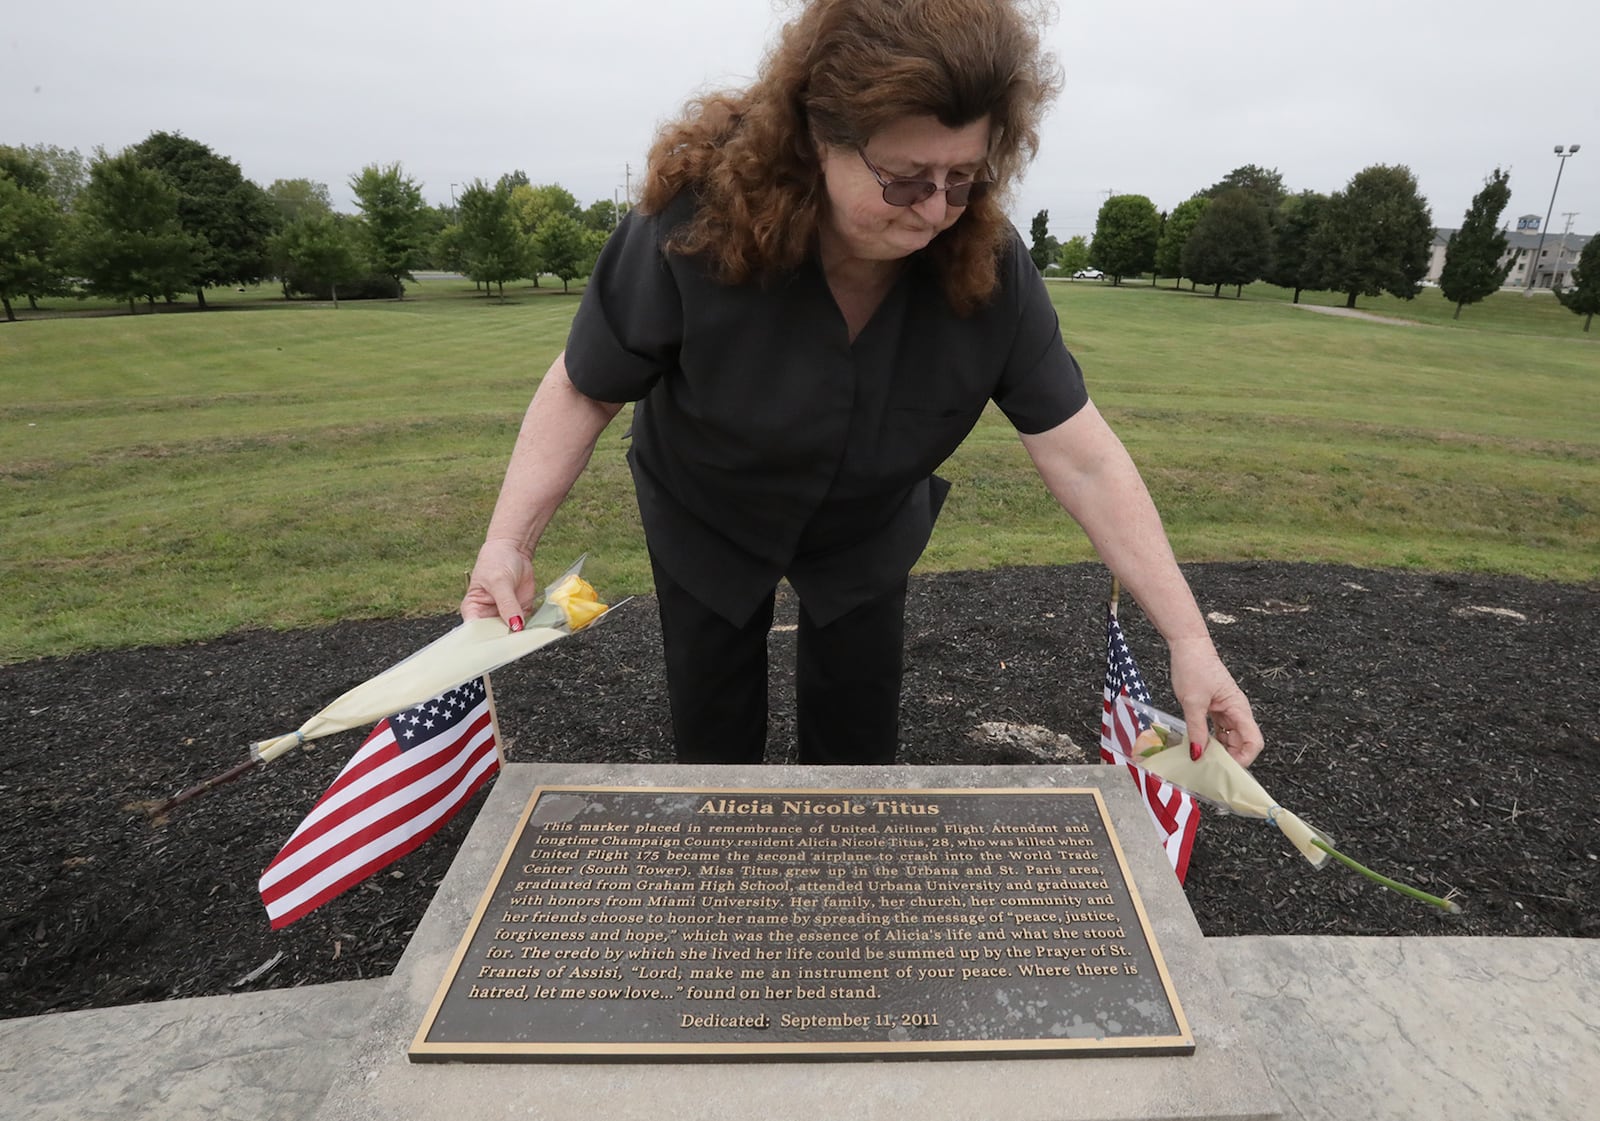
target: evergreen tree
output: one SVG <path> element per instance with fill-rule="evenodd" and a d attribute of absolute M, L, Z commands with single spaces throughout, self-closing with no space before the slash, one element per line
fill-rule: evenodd
<path fill-rule="evenodd" d="M 1462 307 L 1481 300 L 1497 291 L 1504 282 L 1511 268 L 1511 259 L 1500 262 L 1508 247 L 1508 237 L 1499 229 L 1500 216 L 1510 200 L 1509 175 L 1497 167 L 1482 189 L 1473 198 L 1464 216 L 1462 227 L 1451 236 L 1446 251 L 1446 259 L 1440 278 L 1440 287 L 1445 297 L 1456 304 L 1454 318 L 1459 319 Z"/>
<path fill-rule="evenodd" d="M 420 185 L 404 173 L 399 162 L 385 166 L 369 165 L 351 179 L 350 186 L 362 211 L 361 242 L 368 268 L 376 274 L 390 278 L 404 296 L 403 280 L 414 280 L 412 269 L 422 266 L 424 246 L 429 235 Z"/>
<path fill-rule="evenodd" d="M 1031 237 L 1030 257 L 1038 270 L 1042 273 L 1055 260 L 1060 248 L 1060 243 L 1048 233 L 1049 218 L 1047 210 L 1040 210 L 1033 218 L 1030 231 Z"/>
<path fill-rule="evenodd" d="M 1269 267 L 1262 277 L 1270 283 L 1293 290 L 1293 302 L 1298 303 L 1303 289 L 1316 287 L 1319 281 L 1320 268 L 1312 252 L 1313 239 L 1322 219 L 1328 197 L 1307 189 L 1284 200 L 1278 211 L 1278 219 L 1273 226 L 1273 250 Z"/>
<path fill-rule="evenodd" d="M 1156 253 L 1155 270 L 1159 275 L 1167 275 L 1174 278 L 1174 289 L 1178 288 L 1183 274 L 1183 248 L 1194 228 L 1207 208 L 1210 198 L 1196 195 L 1173 208 L 1164 225 Z"/>
<path fill-rule="evenodd" d="M 178 211 L 178 192 L 162 174 L 143 165 L 131 150 L 112 157 L 100 152 L 91 166 L 88 183 L 77 199 L 74 213 L 76 270 L 86 281 L 90 292 L 128 301 L 130 314 L 134 313 L 136 298 L 170 297 L 188 287 L 198 249 L 193 238 L 183 230 Z"/>
<path fill-rule="evenodd" d="M 1581 252 L 1578 263 L 1571 273 L 1573 287 L 1565 290 L 1557 289 L 1556 294 L 1561 304 L 1576 314 L 1585 316 L 1584 331 L 1588 332 L 1595 314 L 1600 313 L 1600 236 L 1592 237 Z"/>
<path fill-rule="evenodd" d="M 1427 270 L 1433 233 L 1429 208 L 1418 192 L 1416 179 L 1405 166 L 1374 165 L 1355 174 L 1345 189 L 1331 196 L 1310 247 L 1320 274 L 1316 287 L 1347 293 L 1346 307 L 1354 309 L 1357 295 L 1376 296 L 1386 291 L 1405 300 L 1416 297 Z"/>
<path fill-rule="evenodd" d="M 1123 276 L 1135 275 L 1153 267 L 1160 234 L 1160 217 L 1153 203 L 1146 196 L 1129 194 L 1110 197 L 1100 208 L 1090 249 L 1091 264 L 1112 277 L 1114 286 L 1120 283 Z"/>
<path fill-rule="evenodd" d="M 1242 285 L 1259 279 L 1266 267 L 1270 256 L 1271 234 L 1265 214 L 1259 202 L 1243 189 L 1235 189 L 1210 200 L 1185 242 L 1183 253 L 1183 271 L 1197 282 L 1215 285 L 1213 295 L 1218 297 L 1222 284 L 1234 284 L 1242 294 Z"/>

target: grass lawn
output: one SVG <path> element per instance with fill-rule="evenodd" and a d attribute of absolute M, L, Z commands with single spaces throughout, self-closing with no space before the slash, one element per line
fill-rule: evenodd
<path fill-rule="evenodd" d="M 98 648 L 202 639 L 235 630 L 452 610 L 484 527 L 522 411 L 539 375 L 560 348 L 577 301 L 548 279 L 539 291 L 519 284 L 502 304 L 457 281 L 425 281 L 402 302 L 286 305 L 269 290 L 208 294 L 215 312 L 47 317 L 0 327 L 0 525 L 0 662 Z M 1092 394 L 1142 465 L 1182 560 L 1267 558 L 1502 572 L 1584 583 L 1600 578 L 1600 343 L 1581 334 L 1581 320 L 1543 298 L 1500 294 L 1450 320 L 1453 309 L 1431 290 L 1412 304 L 1361 299 L 1360 309 L 1435 323 L 1408 329 L 1292 309 L 1277 289 L 1251 286 L 1242 301 L 1140 286 L 1117 288 L 1080 282 L 1051 284 L 1068 341 L 1086 369 Z M 1072 561 L 1093 556 L 1081 534 L 1050 501 L 1005 422 L 993 409 L 944 472 L 957 483 L 922 567 L 926 570 Z M 555 572 L 586 549 L 595 583 L 612 596 L 649 591 L 649 574 L 622 452 L 620 417 L 543 543 L 544 571 Z"/>
<path fill-rule="evenodd" d="M 1600 492 L 1600 346 L 1568 338 L 1534 338 L 1498 331 L 1398 327 L 1307 313 L 1278 300 L 1214 300 L 1207 294 L 1068 283 L 1052 285 L 1066 337 L 1085 368 L 1094 397 L 1141 464 L 1182 559 L 1296 558 L 1388 566 L 1515 572 L 1543 578 L 1588 581 L 1599 575 L 1600 520 L 1593 495 Z M 1030 470 L 1001 423 L 981 430 L 950 464 L 961 481 L 976 482 L 1001 501 L 992 550 L 982 536 L 936 539 L 937 562 L 968 568 L 1020 546 L 1028 560 L 1046 561 L 1051 547 L 1037 531 L 1049 499 L 1022 486 Z M 953 493 L 949 509 L 981 519 L 984 500 L 966 486 Z M 1013 516 L 1019 500 L 1030 512 Z"/>

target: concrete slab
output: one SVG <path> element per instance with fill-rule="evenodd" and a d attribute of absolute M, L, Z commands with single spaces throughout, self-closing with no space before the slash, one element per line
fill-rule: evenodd
<path fill-rule="evenodd" d="M 1173 1098 L 1202 1088 L 1185 1059 L 646 1067 L 586 1066 L 406 1066 L 403 1056 L 416 1022 L 504 840 L 491 838 L 444 885 L 455 900 L 449 915 L 430 914 L 418 936 L 447 942 L 418 976 L 405 961 L 394 982 L 377 980 L 0 1021 L 0 1116 L 35 1121 L 106 1118 L 172 1121 L 268 1121 L 381 1116 L 446 1117 L 463 1108 L 463 1083 L 487 1082 L 465 1098 L 481 1116 L 734 1117 L 785 1116 L 1160 1117 L 1187 1116 Z M 1255 1077 L 1232 1106 L 1263 1098 L 1290 1118 L 1587 1121 L 1600 1092 L 1600 941 L 1532 939 L 1277 937 L 1207 939 L 1196 948 L 1152 879 L 1163 866 L 1132 851 L 1135 870 L 1204 1057 L 1208 1049 L 1232 1050 L 1242 1078 Z M 896 784 L 880 773 L 834 772 L 817 785 L 1030 785 L 1014 771 L 945 772 L 948 784 L 914 771 Z M 1243 1018 L 1237 1032 L 1218 1032 L 1197 1015 L 1212 986 Z M 630 773 L 635 782 L 727 782 L 728 772 L 669 768 L 655 775 Z M 1077 785 L 1088 776 L 1024 769 L 1040 785 Z M 512 819 L 533 784 L 520 776 L 506 784 Z M 596 782 L 593 771 L 545 771 L 542 781 Z M 802 785 L 791 772 L 777 781 Z"/>
<path fill-rule="evenodd" d="M 1600 1112 L 1600 942 L 1559 939 L 1459 938 L 1252 937 L 1208 940 L 1256 1038 L 1271 1079 L 1293 1104 L 1288 1116 L 1312 1121 L 1404 1119 L 1586 1121 Z"/>
<path fill-rule="evenodd" d="M 0 1021 L 0 1117 L 29 1121 L 298 1121 L 311 1117 L 366 1026 L 370 1010 L 387 982 L 375 980 L 210 998 L 198 998 Z"/>
<path fill-rule="evenodd" d="M 1282 1109 L 1215 961 L 1157 845 L 1135 843 L 1150 828 L 1141 803 L 1122 770 L 1099 766 L 1060 768 L 784 768 L 513 766 L 503 773 L 372 1015 L 369 1033 L 332 1089 L 318 1116 L 341 1121 L 455 1119 L 607 1117 L 611 1121 L 668 1117 L 781 1121 L 846 1115 L 861 1121 L 883 1118 L 1000 1118 L 1033 1121 L 1073 1119 L 1269 1118 Z M 1102 789 L 1196 1042 L 1193 1057 L 855 1063 L 727 1064 L 410 1064 L 405 1053 L 533 788 L 538 783 L 575 785 L 943 788 L 1098 786 Z"/>

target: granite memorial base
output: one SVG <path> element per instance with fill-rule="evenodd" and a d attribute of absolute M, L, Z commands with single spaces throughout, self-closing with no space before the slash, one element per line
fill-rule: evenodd
<path fill-rule="evenodd" d="M 1283 1111 L 1217 965 L 1151 832 L 1145 809 L 1121 768 L 925 768 L 513 766 L 504 771 L 373 1012 L 371 1031 L 335 1083 L 319 1115 L 341 1121 L 384 1118 L 806 1118 L 1032 1119 L 1273 1118 Z M 780 889 L 738 874 L 719 881 L 741 915 L 824 906 L 833 891 L 836 938 L 775 943 L 748 935 L 744 958 L 712 963 L 710 945 L 688 949 L 719 920 L 670 915 L 676 900 L 699 912 L 700 861 L 688 882 L 636 877 L 632 857 L 686 848 L 636 841 L 627 875 L 563 851 L 559 837 L 575 817 L 630 837 L 648 821 L 662 831 L 748 813 L 783 820 L 785 805 L 806 825 L 854 819 L 873 870 L 828 872 L 824 861 L 820 883 L 792 879 Z M 948 906 L 896 871 L 887 836 L 921 854 L 919 830 L 883 830 L 928 821 L 898 807 L 876 814 L 873 805 L 938 807 L 945 822 L 991 832 L 974 838 L 974 860 L 1006 858 L 996 834 L 1035 835 L 1047 821 L 1082 821 L 1104 813 L 1109 834 L 1096 855 L 1097 871 L 1126 877 L 1125 895 L 1099 875 L 1072 880 L 1053 841 L 1030 890 L 1009 908 L 968 907 L 985 889 L 947 893 Z M 530 921 L 557 923 L 564 907 L 578 926 L 570 940 L 602 960 L 522 964 L 517 929 Z M 611 933 L 674 931 L 649 979 L 604 960 Z M 659 919 L 593 927 L 632 898 L 655 900 Z M 924 951 L 892 966 L 881 935 L 869 939 L 864 928 L 900 931 L 902 943 Z M 599 894 L 579 882 L 609 878 L 660 887 Z M 1027 1012 L 977 1020 L 962 1009 L 998 1004 Z M 574 984 L 566 974 L 573 967 L 629 974 Z M 771 828 L 742 833 L 778 850 L 793 847 Z M 1082 910 L 1060 914 L 1068 881 L 1097 887 L 1071 896 Z M 489 977 L 496 970 L 536 968 L 541 977 Z M 800 964 L 829 978 L 775 977 Z M 797 919 L 769 924 L 793 932 L 812 927 Z M 756 945 L 763 947 L 762 977 L 752 980 Z M 602 899 L 596 906 L 549 903 L 552 899 Z M 916 968 L 942 976 L 944 987 L 915 977 Z M 658 995 L 626 1007 L 633 989 Z M 889 893 L 922 890 L 913 905 Z M 516 892 L 536 880 L 564 886 Z M 1002 882 L 1025 883 L 1020 865 Z"/>

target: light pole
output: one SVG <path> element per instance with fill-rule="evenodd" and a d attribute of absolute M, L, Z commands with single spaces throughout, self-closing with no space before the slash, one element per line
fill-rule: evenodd
<path fill-rule="evenodd" d="M 452 214 L 454 215 L 457 211 L 456 189 L 459 184 L 455 183 L 451 183 L 450 188 L 452 204 Z"/>
<path fill-rule="evenodd" d="M 1529 271 L 1528 280 L 1524 295 L 1531 298 L 1535 286 L 1539 261 L 1553 208 L 1554 203 L 1565 161 L 1579 151 L 1580 145 L 1574 144 L 1567 147 L 1556 145 L 1554 151 L 1558 158 L 1558 171 L 1545 221 L 1541 226 L 1541 232 Z"/>
<path fill-rule="evenodd" d="M 1573 221 L 1579 212 L 1563 212 L 1565 221 L 1558 252 L 1558 259 L 1557 268 L 1562 270 L 1565 263 L 1565 253 L 1567 236 L 1570 232 Z"/>

